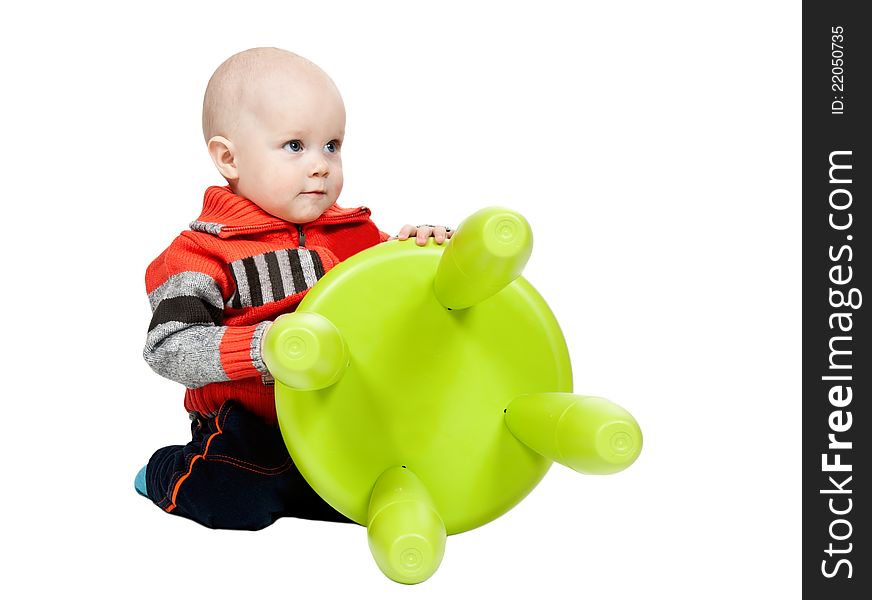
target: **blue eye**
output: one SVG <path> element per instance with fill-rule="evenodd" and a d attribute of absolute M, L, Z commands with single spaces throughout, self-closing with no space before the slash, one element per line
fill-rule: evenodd
<path fill-rule="evenodd" d="M 325 150 L 331 153 L 335 153 L 339 151 L 339 143 L 337 140 L 333 140 L 329 142 L 324 146 Z"/>
<path fill-rule="evenodd" d="M 302 151 L 303 147 L 301 140 L 292 140 L 285 143 L 282 148 L 290 152 L 296 153 Z"/>

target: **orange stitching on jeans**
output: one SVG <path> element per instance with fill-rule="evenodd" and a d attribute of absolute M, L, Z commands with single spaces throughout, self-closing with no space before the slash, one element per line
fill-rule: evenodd
<path fill-rule="evenodd" d="M 244 465 L 247 465 L 256 469 L 264 471 L 274 471 L 287 468 L 288 461 L 292 460 L 288 457 L 281 465 L 273 467 L 267 467 L 260 464 L 254 463 L 240 459 L 234 456 L 211 454 L 209 460 L 217 459 L 219 458 L 234 461 Z"/>
<path fill-rule="evenodd" d="M 224 432 L 218 422 L 218 415 L 215 418 L 215 424 L 218 430 L 209 437 L 206 443 L 202 454 L 194 456 L 190 463 L 187 473 L 178 480 L 174 487 L 170 506 L 165 509 L 166 512 L 171 512 L 176 506 L 176 501 L 178 492 L 181 485 L 190 475 L 194 465 L 198 459 L 203 458 L 207 455 L 210 444 L 215 437 Z"/>
<path fill-rule="evenodd" d="M 226 457 L 218 458 L 214 456 L 209 456 L 210 461 L 226 463 L 241 469 L 267 476 L 272 476 L 279 475 L 290 470 L 293 465 L 292 461 L 290 459 L 284 464 L 282 470 L 275 472 L 268 472 L 261 470 L 248 467 L 240 464 L 232 459 L 228 460 L 231 457 Z"/>
<path fill-rule="evenodd" d="M 182 477 L 181 471 L 175 471 L 170 479 L 170 483 L 162 499 L 157 503 L 159 506 L 166 503 L 172 504 L 170 497 L 170 493 L 174 490 L 179 482 L 179 478 Z M 189 473 L 194 462 L 199 455 L 190 454 L 186 454 L 184 458 L 185 460 L 185 468 Z M 200 453 L 203 454 L 211 438 L 204 437 L 200 443 Z M 175 508 L 174 505 L 167 508 L 161 507 L 168 512 Z M 212 418 L 217 417 L 216 413 Z"/>

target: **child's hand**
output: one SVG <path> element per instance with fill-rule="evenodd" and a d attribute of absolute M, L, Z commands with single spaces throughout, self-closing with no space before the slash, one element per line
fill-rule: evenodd
<path fill-rule="evenodd" d="M 401 229 L 398 235 L 398 240 L 404 240 L 414 235 L 416 238 L 416 244 L 423 247 L 430 236 L 434 237 L 437 244 L 442 244 L 446 239 L 451 238 L 453 234 L 453 230 L 445 226 L 421 225 L 417 226 L 406 224 Z"/>

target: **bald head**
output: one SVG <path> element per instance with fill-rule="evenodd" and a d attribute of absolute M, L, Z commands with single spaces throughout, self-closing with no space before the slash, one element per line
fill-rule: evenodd
<path fill-rule="evenodd" d="M 296 54 L 276 48 L 253 48 L 233 55 L 221 64 L 210 79 L 204 97 L 202 120 L 204 138 L 208 142 L 213 136 L 223 136 L 231 139 L 247 107 L 254 106 L 277 87 L 293 84 L 327 86 L 338 92 L 334 84 L 327 74 L 312 62 Z"/>

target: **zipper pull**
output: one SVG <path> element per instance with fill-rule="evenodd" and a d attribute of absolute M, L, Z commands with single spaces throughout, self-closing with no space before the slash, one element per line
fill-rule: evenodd
<path fill-rule="evenodd" d="M 302 224 L 295 224 L 298 232 L 299 240 L 299 246 L 301 247 L 305 247 L 305 233 L 304 233 Z"/>

